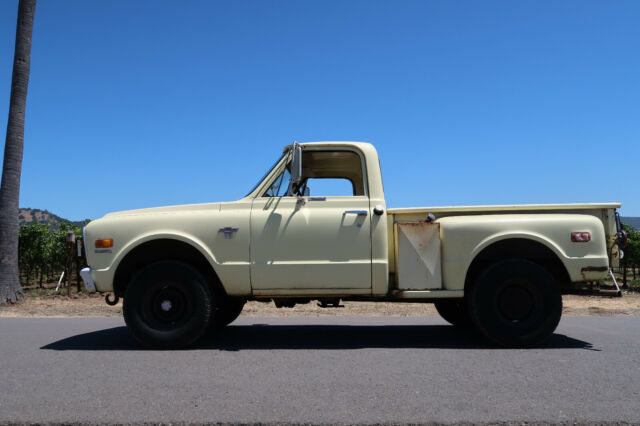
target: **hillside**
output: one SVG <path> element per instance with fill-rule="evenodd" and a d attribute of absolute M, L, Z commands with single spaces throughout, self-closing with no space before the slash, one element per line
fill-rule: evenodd
<path fill-rule="evenodd" d="M 640 217 L 621 217 L 621 221 L 625 224 L 626 224 L 636 229 L 640 230 Z"/>
<path fill-rule="evenodd" d="M 69 222 L 74 225 L 80 227 L 84 226 L 85 221 L 70 221 L 60 217 L 46 210 L 27 208 L 19 208 L 19 225 L 33 223 L 48 223 L 52 229 L 59 229 L 59 224 L 62 222 Z"/>

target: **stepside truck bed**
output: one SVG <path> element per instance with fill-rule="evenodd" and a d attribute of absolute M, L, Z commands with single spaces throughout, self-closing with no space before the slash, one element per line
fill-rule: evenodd
<path fill-rule="evenodd" d="M 516 238 L 533 241 L 546 247 L 556 255 L 564 265 L 571 282 L 590 281 L 605 278 L 609 268 L 618 265 L 619 253 L 616 243 L 616 216 L 615 209 L 621 206 L 617 203 L 593 203 L 588 204 L 499 205 L 493 206 L 387 208 L 388 256 L 390 279 L 398 297 L 461 297 L 471 263 L 478 254 L 493 244 Z M 604 238 L 607 250 L 588 253 L 580 251 L 581 246 L 571 242 L 571 236 L 567 228 L 577 232 L 590 231 L 593 239 Z"/>

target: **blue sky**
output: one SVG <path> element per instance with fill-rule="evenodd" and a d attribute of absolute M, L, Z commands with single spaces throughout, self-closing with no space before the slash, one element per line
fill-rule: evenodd
<path fill-rule="evenodd" d="M 640 1 L 239 1 L 40 1 L 36 8 L 20 205 L 48 210 L 70 219 L 97 218 L 110 211 L 174 204 L 237 200 L 246 193 L 290 141 L 354 140 L 374 142 L 380 153 L 388 207 L 526 203 L 623 202 L 622 215 L 640 216 L 638 165 L 640 150 Z M 0 129 L 6 129 L 17 7 L 17 1 L 0 1 Z"/>

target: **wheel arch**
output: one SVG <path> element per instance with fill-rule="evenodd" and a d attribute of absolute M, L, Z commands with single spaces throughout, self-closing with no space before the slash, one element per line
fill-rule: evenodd
<path fill-rule="evenodd" d="M 113 288 L 116 295 L 123 297 L 127 286 L 137 270 L 153 262 L 164 260 L 176 260 L 185 262 L 195 268 L 207 278 L 212 291 L 218 294 L 227 295 L 225 290 L 214 267 L 210 254 L 197 245 L 174 236 L 161 236 L 154 238 L 148 238 L 129 248 L 119 261 L 113 278 Z"/>
<path fill-rule="evenodd" d="M 487 241 L 475 251 L 473 258 L 467 269 L 465 279 L 465 294 L 477 276 L 489 265 L 501 260 L 521 258 L 533 262 L 547 269 L 561 287 L 567 285 L 571 282 L 569 273 L 561 258 L 563 253 L 559 248 L 542 238 L 529 235 L 514 236 L 512 235 Z"/>

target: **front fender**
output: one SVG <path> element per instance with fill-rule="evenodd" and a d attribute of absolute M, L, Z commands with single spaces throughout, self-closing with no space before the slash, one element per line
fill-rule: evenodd
<path fill-rule="evenodd" d="M 99 238 L 113 238 L 113 248 L 106 250 L 87 250 L 87 256 L 93 278 L 99 291 L 111 291 L 116 270 L 126 255 L 142 244 L 159 239 L 167 239 L 179 241 L 195 248 L 210 264 L 228 295 L 251 295 L 249 263 L 249 202 L 243 201 L 184 210 L 138 214 L 110 215 L 92 222 L 85 228 L 87 241 L 92 241 Z M 225 227 L 231 227 L 236 229 L 231 238 L 227 238 L 224 233 L 218 230 Z"/>
<path fill-rule="evenodd" d="M 113 284 L 116 272 L 123 259 L 134 250 L 144 244 L 156 240 L 175 240 L 189 245 L 202 254 L 207 260 L 216 273 L 219 266 L 215 257 L 202 241 L 191 235 L 168 231 L 157 233 L 148 233 L 140 235 L 126 243 L 113 257 L 110 261 L 108 266 L 101 268 L 91 268 L 90 272 L 98 291 L 113 291 Z"/>
<path fill-rule="evenodd" d="M 163 239 L 176 240 L 188 244 L 196 249 L 205 257 L 215 271 L 218 264 L 215 255 L 208 249 L 205 243 L 193 235 L 173 231 L 163 231 L 161 232 L 152 232 L 140 235 L 134 239 L 129 241 L 117 254 L 114 258 L 109 268 L 115 270 L 122 260 L 133 250 L 143 244 L 150 241 Z"/>

